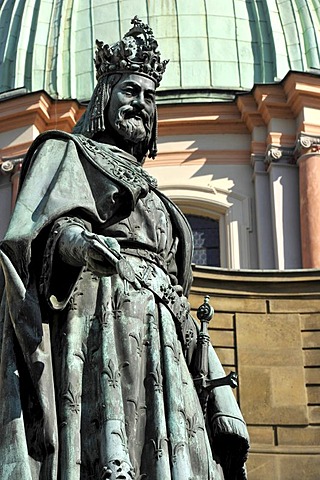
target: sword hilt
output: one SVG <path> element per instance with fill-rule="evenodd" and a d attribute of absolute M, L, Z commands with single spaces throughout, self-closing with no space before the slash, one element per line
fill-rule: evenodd
<path fill-rule="evenodd" d="M 235 389 L 238 385 L 238 375 L 232 371 L 226 376 L 213 379 L 208 378 L 209 369 L 208 362 L 208 350 L 210 342 L 210 337 L 208 331 L 208 325 L 214 314 L 214 310 L 209 301 L 210 296 L 206 295 L 204 299 L 204 303 L 197 309 L 197 316 L 201 323 L 200 331 L 198 336 L 196 360 L 195 363 L 195 370 L 194 383 L 199 396 L 204 415 L 206 415 L 208 399 L 211 391 L 215 388 L 223 386 L 229 386 Z"/>

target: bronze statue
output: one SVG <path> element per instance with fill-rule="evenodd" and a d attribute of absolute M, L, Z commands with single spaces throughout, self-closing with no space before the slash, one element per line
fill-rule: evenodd
<path fill-rule="evenodd" d="M 0 479 L 5 480 L 102 480 L 106 479 L 189 480 L 238 479 L 246 477 L 244 463 L 248 448 L 248 436 L 242 417 L 229 386 L 211 386 L 203 413 L 193 378 L 197 376 L 196 366 L 198 327 L 190 315 L 186 297 L 191 281 L 192 234 L 184 216 L 172 202 L 157 190 L 156 182 L 142 167 L 146 154 L 155 158 L 157 114 L 154 94 L 168 62 L 161 62 L 152 30 L 135 17 L 132 28 L 120 42 L 110 46 L 97 42 L 96 63 L 98 83 L 85 113 L 72 134 L 55 131 L 44 133 L 37 138 L 28 152 L 21 175 L 21 188 L 7 235 L 1 245 L 1 262 L 4 282 L 1 312 L 0 429 Z M 211 347 L 205 367 L 207 383 L 225 374 Z"/>

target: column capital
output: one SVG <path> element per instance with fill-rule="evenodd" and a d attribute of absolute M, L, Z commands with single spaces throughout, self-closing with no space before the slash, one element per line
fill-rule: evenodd
<path fill-rule="evenodd" d="M 265 164 L 268 166 L 272 163 L 290 164 L 294 164 L 295 163 L 294 152 L 294 147 L 284 147 L 270 144 L 267 148 L 265 156 Z"/>
<path fill-rule="evenodd" d="M 305 154 L 316 153 L 320 153 L 320 136 L 316 135 L 301 133 L 300 133 L 296 141 L 295 154 L 296 159 Z"/>
<path fill-rule="evenodd" d="M 21 168 L 22 163 L 24 159 L 24 156 L 19 155 L 21 156 L 5 157 L 0 158 L 0 173 L 3 175 L 11 175 Z"/>

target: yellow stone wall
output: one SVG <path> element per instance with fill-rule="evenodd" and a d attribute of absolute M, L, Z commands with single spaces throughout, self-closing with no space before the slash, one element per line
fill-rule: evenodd
<path fill-rule="evenodd" d="M 248 480 L 315 480 L 320 478 L 320 271 L 257 272 L 244 272 L 195 267 L 193 288 L 190 297 L 193 313 L 202 302 L 204 295 L 209 294 L 215 310 L 210 332 L 212 342 L 227 372 L 235 369 L 239 375 L 239 387 L 236 394 L 249 429 L 251 440 L 251 451 L 248 462 Z"/>

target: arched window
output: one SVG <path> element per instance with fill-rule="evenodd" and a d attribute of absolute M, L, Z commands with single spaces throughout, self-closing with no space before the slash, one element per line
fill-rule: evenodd
<path fill-rule="evenodd" d="M 161 187 L 162 191 L 175 202 L 182 211 L 189 219 L 193 216 L 200 219 L 200 225 L 202 220 L 209 221 L 209 225 L 214 225 L 212 233 L 203 234 L 205 238 L 209 236 L 209 243 L 205 242 L 201 247 L 197 247 L 197 249 L 208 249 L 216 250 L 215 257 L 215 262 L 212 258 L 207 261 L 207 265 L 231 269 L 241 269 L 256 268 L 255 251 L 253 242 L 252 231 L 251 202 L 249 197 L 238 192 L 220 188 L 215 188 L 215 192 L 211 187 L 200 187 L 178 184 L 180 185 L 165 185 Z M 199 259 L 194 258 L 194 263 L 203 264 Z M 193 231 L 198 231 L 196 226 L 192 225 Z M 217 252 L 220 240 L 220 253 Z M 210 233 L 211 227 L 208 228 Z M 193 223 L 191 218 L 190 223 Z"/>
<path fill-rule="evenodd" d="M 186 216 L 192 229 L 194 240 L 194 248 L 193 263 L 200 265 L 214 266 L 219 267 L 220 265 L 220 253 L 219 230 L 219 221 L 206 217 L 188 214 Z"/>

